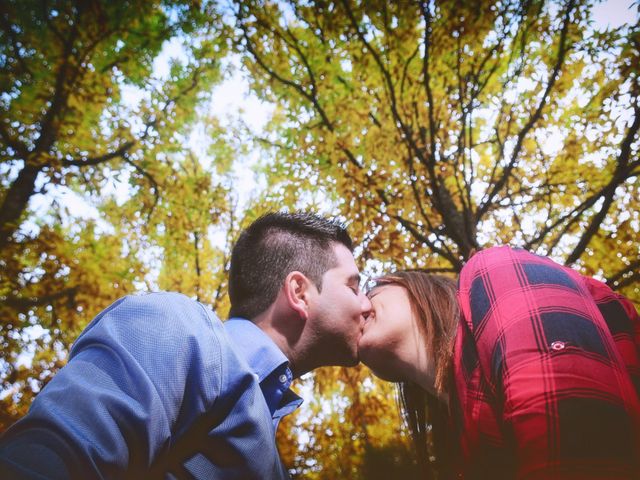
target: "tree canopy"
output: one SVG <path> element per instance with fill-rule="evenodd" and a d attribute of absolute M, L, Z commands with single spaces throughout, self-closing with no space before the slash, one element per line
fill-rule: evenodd
<path fill-rule="evenodd" d="M 402 265 L 458 272 L 473 250 L 496 244 L 511 243 L 560 260 L 601 278 L 638 300 L 637 277 L 640 253 L 634 234 L 638 232 L 638 131 L 640 127 L 638 24 L 600 31 L 591 18 L 592 1 L 420 2 L 344 2 L 238 2 L 236 19 L 241 38 L 239 44 L 256 93 L 281 106 L 279 117 L 273 119 L 271 137 L 262 139 L 271 149 L 282 188 L 276 193 L 289 201 L 303 188 L 323 187 L 341 213 L 352 221 L 369 257 Z"/>
<path fill-rule="evenodd" d="M 167 275 L 181 259 L 195 251 L 182 249 L 186 238 L 195 238 L 196 265 L 202 256 L 202 273 L 208 277 L 201 287 L 215 292 L 225 265 L 200 238 L 228 212 L 226 190 L 210 166 L 206 169 L 190 155 L 184 141 L 190 124 L 200 119 L 196 108 L 220 79 L 220 61 L 229 46 L 218 12 L 197 2 L 73 2 L 9 1 L 0 6 L 0 163 L 0 337 L 3 353 L 0 369 L 3 390 L 1 424 L 5 427 L 27 411 L 31 398 L 63 363 L 69 345 L 88 321 L 116 298 L 139 289 L 153 265 L 153 251 L 168 252 L 158 286 L 173 286 Z M 166 75 L 155 74 L 153 65 L 167 41 L 182 46 L 182 56 L 171 61 Z M 98 212 L 92 216 L 72 209 L 85 203 Z M 191 280 L 179 285 L 188 294 L 201 288 Z M 118 195 L 117 185 L 125 185 L 126 195 Z M 66 203 L 60 200 L 66 195 L 79 200 Z M 229 155 L 220 147 L 214 154 Z M 220 157 L 220 165 L 230 163 Z"/>

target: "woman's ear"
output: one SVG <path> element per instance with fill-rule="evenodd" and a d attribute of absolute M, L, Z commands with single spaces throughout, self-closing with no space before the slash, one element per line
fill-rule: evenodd
<path fill-rule="evenodd" d="M 286 277 L 284 285 L 284 294 L 290 308 L 298 313 L 301 319 L 307 320 L 309 316 L 309 298 L 310 288 L 312 285 L 311 281 L 305 275 L 298 271 L 292 271 Z"/>

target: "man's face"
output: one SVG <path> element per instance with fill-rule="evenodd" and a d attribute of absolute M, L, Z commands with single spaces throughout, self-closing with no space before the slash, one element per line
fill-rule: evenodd
<path fill-rule="evenodd" d="M 359 272 L 351 252 L 344 245 L 336 243 L 332 246 L 337 265 L 323 274 L 321 293 L 315 293 L 310 319 L 315 336 L 315 350 L 318 363 L 325 365 L 335 365 L 352 366 L 358 363 L 357 345 L 361 335 L 365 318 L 371 308 L 371 303 L 367 296 L 360 291 L 359 285 L 360 281 Z"/>

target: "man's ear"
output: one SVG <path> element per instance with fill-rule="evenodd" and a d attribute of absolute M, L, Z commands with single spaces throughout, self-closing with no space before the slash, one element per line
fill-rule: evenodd
<path fill-rule="evenodd" d="M 298 313 L 298 314 L 302 319 L 307 320 L 309 316 L 309 298 L 310 288 L 312 288 L 312 283 L 307 276 L 298 271 L 292 271 L 286 277 L 284 285 L 284 294 L 290 308 Z"/>

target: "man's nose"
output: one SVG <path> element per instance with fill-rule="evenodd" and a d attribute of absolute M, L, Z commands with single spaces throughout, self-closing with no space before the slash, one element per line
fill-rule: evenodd
<path fill-rule="evenodd" d="M 360 294 L 361 296 L 361 305 L 362 315 L 366 317 L 370 312 L 372 308 L 372 305 L 370 300 L 369 297 L 365 294 L 361 292 Z"/>

